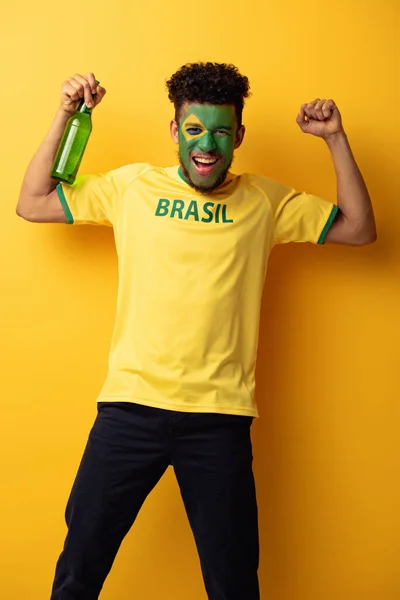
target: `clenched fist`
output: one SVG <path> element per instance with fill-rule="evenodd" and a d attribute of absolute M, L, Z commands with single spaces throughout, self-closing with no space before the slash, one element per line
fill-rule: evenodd
<path fill-rule="evenodd" d="M 76 74 L 65 81 L 62 86 L 62 91 L 60 107 L 65 113 L 72 115 L 77 111 L 81 99 L 84 99 L 86 104 L 89 108 L 93 108 L 101 102 L 106 92 L 105 88 L 102 87 L 96 83 L 96 79 L 93 73 L 90 73 L 84 76 Z"/>
<path fill-rule="evenodd" d="M 302 131 L 327 140 L 331 135 L 343 132 L 343 127 L 340 113 L 335 103 L 332 99 L 327 100 L 318 98 L 313 101 L 302 105 L 296 120 Z"/>

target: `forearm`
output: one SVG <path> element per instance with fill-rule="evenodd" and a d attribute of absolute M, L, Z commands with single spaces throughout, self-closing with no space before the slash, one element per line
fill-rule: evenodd
<path fill-rule="evenodd" d="M 337 179 L 337 203 L 341 214 L 341 218 L 346 220 L 349 228 L 352 228 L 354 235 L 361 240 L 372 241 L 376 238 L 376 230 L 373 209 L 370 197 L 366 185 L 352 153 L 346 134 L 343 131 L 332 135 L 326 141 L 332 157 Z"/>
<path fill-rule="evenodd" d="M 58 181 L 50 176 L 50 172 L 68 119 L 70 115 L 61 109 L 59 109 L 49 130 L 45 138 L 28 166 L 22 185 L 17 208 L 17 212 L 24 212 L 31 207 L 36 198 L 46 196 L 54 190 Z"/>

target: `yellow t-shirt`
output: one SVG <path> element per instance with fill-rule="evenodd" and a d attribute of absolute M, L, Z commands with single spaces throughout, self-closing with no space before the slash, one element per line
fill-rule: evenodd
<path fill-rule="evenodd" d="M 255 373 L 261 297 L 269 254 L 274 244 L 292 241 L 322 243 L 338 209 L 331 203 L 312 195 L 301 193 L 267 178 L 248 174 L 237 176 L 230 174 L 224 184 L 208 196 L 198 193 L 185 182 L 177 167 L 160 168 L 144 164 L 131 164 L 101 175 L 80 176 L 72 186 L 59 183 L 57 190 L 69 223 L 113 226 L 118 259 L 119 281 L 116 321 L 110 350 L 109 371 L 97 401 L 132 402 L 176 411 L 205 412 L 258 416 L 255 398 Z"/>

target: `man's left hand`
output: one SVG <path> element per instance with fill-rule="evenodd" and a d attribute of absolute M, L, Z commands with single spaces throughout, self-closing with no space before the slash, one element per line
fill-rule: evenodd
<path fill-rule="evenodd" d="M 315 99 L 314 101 L 302 105 L 296 121 L 303 132 L 311 134 L 326 140 L 331 136 L 343 132 L 342 118 L 338 109 L 335 103 L 332 99 Z"/>

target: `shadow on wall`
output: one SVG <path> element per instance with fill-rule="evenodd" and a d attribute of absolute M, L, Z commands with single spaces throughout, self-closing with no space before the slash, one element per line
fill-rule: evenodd
<path fill-rule="evenodd" d="M 287 344 L 291 340 L 283 320 L 289 310 L 292 314 L 296 308 L 291 292 L 292 281 L 298 279 L 305 265 L 309 269 L 332 274 L 331 286 L 335 285 L 335 274 L 340 273 L 341 279 L 351 281 L 355 273 L 362 273 L 372 281 L 383 272 L 397 269 L 396 252 L 397 239 L 392 223 L 379 223 L 379 200 L 390 193 L 390 163 L 379 169 L 364 155 L 361 160 L 367 167 L 367 183 L 377 212 L 378 242 L 367 248 L 350 248 L 339 246 L 314 247 L 309 244 L 287 245 L 274 249 L 270 261 L 262 305 L 257 375 L 257 400 L 261 418 L 253 424 L 253 437 L 258 500 L 260 512 L 260 526 L 261 548 L 260 579 L 262 590 L 285 590 L 285 581 L 292 576 L 296 556 L 288 552 L 287 542 L 290 537 L 292 499 L 286 495 L 288 489 L 287 468 L 295 448 L 285 448 L 288 440 L 286 411 L 296 404 L 296 398 L 285 398 L 281 388 L 282 376 L 292 377 L 287 359 Z M 202 581 L 193 540 L 172 471 L 169 471 L 147 501 L 116 562 L 105 588 L 105 598 L 114 581 L 126 581 L 125 587 L 140 593 L 139 587 L 148 579 L 142 572 L 135 577 L 134 564 L 149 564 L 148 577 L 150 578 L 156 560 L 158 573 L 166 583 L 165 600 L 170 597 L 183 597 L 184 589 L 192 590 L 194 582 L 202 599 Z M 85 261 L 85 250 L 90 261 L 95 256 L 99 263 L 110 260 L 110 251 L 115 253 L 112 229 L 103 227 L 71 227 L 57 230 L 52 241 L 62 252 L 68 251 Z M 135 542 L 137 527 L 149 531 L 149 515 L 159 515 L 145 547 L 138 548 Z M 170 557 L 161 556 L 156 548 L 171 547 Z M 178 586 L 177 574 L 184 562 L 183 578 Z M 318 301 L 329 305 L 329 296 L 324 298 L 322 289 Z M 290 594 L 286 596 L 276 596 L 281 600 L 289 600 Z M 181 566 L 171 570 L 172 563 Z M 142 561 L 147 552 L 149 561 Z M 301 441 L 302 431 L 297 439 Z M 380 180 L 384 180 L 380 190 Z"/>

